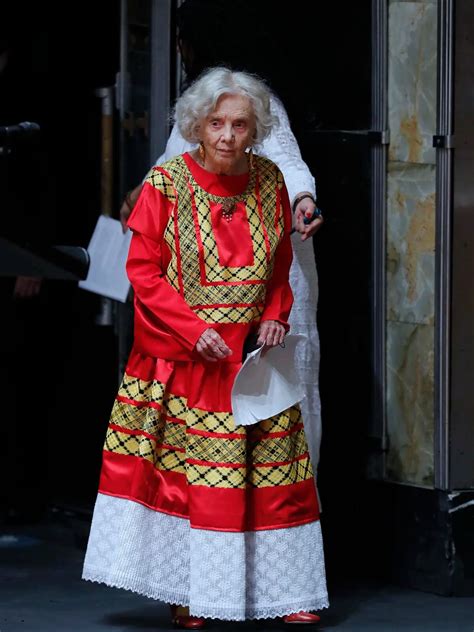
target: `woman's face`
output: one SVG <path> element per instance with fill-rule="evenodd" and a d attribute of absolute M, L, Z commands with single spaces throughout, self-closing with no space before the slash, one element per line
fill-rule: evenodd
<path fill-rule="evenodd" d="M 252 143 L 256 128 L 255 115 L 250 101 L 247 97 L 240 95 L 224 95 L 218 100 L 215 110 L 202 120 L 199 127 L 199 137 L 205 147 L 205 167 L 217 173 L 231 173 L 237 170 L 246 162 L 245 151 Z"/>

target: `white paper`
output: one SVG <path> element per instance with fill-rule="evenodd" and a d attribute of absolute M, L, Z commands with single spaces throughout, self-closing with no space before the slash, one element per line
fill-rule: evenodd
<path fill-rule="evenodd" d="M 88 247 L 88 251 L 90 258 L 90 265 L 87 279 L 78 282 L 81 288 L 125 303 L 130 289 L 130 283 L 127 276 L 125 266 L 128 254 L 132 233 L 128 229 L 124 235 L 120 221 L 101 215 L 98 220 Z"/>
<path fill-rule="evenodd" d="M 295 351 L 298 344 L 304 341 L 307 337 L 299 335 L 286 335 L 284 347 L 277 346 L 270 349 L 262 356 L 262 347 L 249 354 L 236 376 L 231 395 L 232 408 L 235 425 L 250 425 L 278 414 L 302 400 L 304 396 L 304 390 L 298 379 L 295 367 Z"/>

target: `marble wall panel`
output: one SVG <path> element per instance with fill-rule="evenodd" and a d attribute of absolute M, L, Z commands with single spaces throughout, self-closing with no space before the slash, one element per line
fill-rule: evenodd
<path fill-rule="evenodd" d="M 389 0 L 389 4 L 394 4 L 403 2 L 406 3 L 431 4 L 433 4 L 437 5 L 438 1 L 439 0 Z"/>
<path fill-rule="evenodd" d="M 429 325 L 397 323 L 389 322 L 387 328 L 387 424 L 389 443 L 386 472 L 388 480 L 426 486 L 432 486 L 434 482 L 434 403 L 433 397 L 434 383 L 434 327 Z"/>
<path fill-rule="evenodd" d="M 434 324 L 435 260 L 435 167 L 431 165 L 415 165 L 403 163 L 389 163 L 388 175 L 387 226 L 387 320 L 410 323 Z"/>
<path fill-rule="evenodd" d="M 437 36 L 437 0 L 389 0 L 389 77 L 388 86 L 390 139 L 387 181 L 387 258 L 386 263 L 387 317 L 387 427 L 389 443 L 386 473 L 387 480 L 432 487 L 434 481 L 434 323 L 435 283 L 435 202 L 436 198 L 435 151 L 432 147 L 432 138 L 436 131 Z"/>
<path fill-rule="evenodd" d="M 389 77 L 388 86 L 390 142 L 389 160 L 417 163 L 435 163 L 435 150 L 432 146 L 432 139 L 436 129 L 437 28 L 437 3 L 427 2 L 409 2 L 393 1 L 389 7 Z"/>

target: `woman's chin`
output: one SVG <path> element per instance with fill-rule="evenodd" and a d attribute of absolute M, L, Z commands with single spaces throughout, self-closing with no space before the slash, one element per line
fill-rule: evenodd
<path fill-rule="evenodd" d="M 220 152 L 220 153 L 216 155 L 216 162 L 218 163 L 230 165 L 228 164 L 237 164 L 239 161 L 240 156 L 238 156 L 234 153 L 230 153 L 226 154 L 222 152 Z"/>
<path fill-rule="evenodd" d="M 216 157 L 214 162 L 215 166 L 215 170 L 222 173 L 231 173 L 234 171 L 239 171 L 242 167 L 243 160 L 245 156 L 238 155 L 234 152 L 229 152 L 229 154 L 219 153 Z"/>

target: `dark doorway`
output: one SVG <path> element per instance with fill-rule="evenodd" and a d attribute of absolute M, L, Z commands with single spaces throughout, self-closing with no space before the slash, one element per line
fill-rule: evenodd
<path fill-rule="evenodd" d="M 0 125 L 14 125 L 26 120 L 40 125 L 40 135 L 36 142 L 14 147 L 10 155 L 1 155 L 2 209 L 1 234 L 24 244 L 87 246 L 100 210 L 100 102 L 94 94 L 94 88 L 113 84 L 118 66 L 119 38 L 118 3 L 106 1 L 58 7 L 47 4 L 9 5 L 3 8 L 0 40 L 3 53 L 7 52 L 7 62 L 0 74 Z M 59 503 L 93 503 L 97 481 L 103 437 L 116 388 L 116 342 L 112 327 L 99 327 L 94 323 L 100 307 L 98 297 L 79 289 L 76 282 L 43 280 L 37 297 L 13 300 L 16 278 L 0 278 L 2 310 L 1 320 L 0 367 L 3 390 L 2 439 L 7 455 L 2 461 L 1 515 L 9 522 L 39 519 L 50 506 Z"/>

